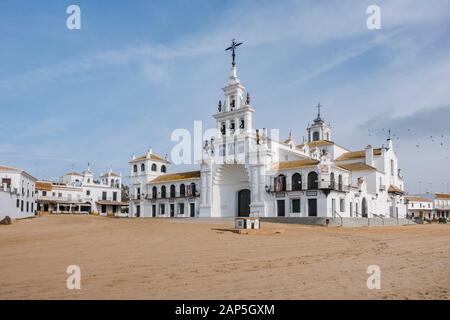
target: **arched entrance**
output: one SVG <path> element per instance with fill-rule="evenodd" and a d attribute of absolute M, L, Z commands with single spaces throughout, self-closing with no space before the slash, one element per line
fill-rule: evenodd
<path fill-rule="evenodd" d="M 221 164 L 216 170 L 213 179 L 211 209 L 211 215 L 214 217 L 226 217 L 247 216 L 250 214 L 250 210 L 249 206 L 251 201 L 250 182 L 249 174 L 245 165 L 241 164 Z"/>
<path fill-rule="evenodd" d="M 238 192 L 238 216 L 241 217 L 247 217 L 250 215 L 250 211 L 251 193 L 249 189 L 243 189 L 239 191 Z"/>
<path fill-rule="evenodd" d="M 367 218 L 368 216 L 368 211 L 367 202 L 366 198 L 363 198 L 362 201 L 362 209 L 361 207 L 362 217 L 363 217 Z"/>

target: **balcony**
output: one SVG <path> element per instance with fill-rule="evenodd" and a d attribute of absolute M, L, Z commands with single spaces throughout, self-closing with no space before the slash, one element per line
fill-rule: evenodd
<path fill-rule="evenodd" d="M 154 197 L 150 194 L 145 195 L 145 199 L 149 200 L 166 199 L 174 199 L 187 198 L 198 197 L 200 196 L 200 192 L 198 191 L 194 191 L 196 192 L 192 195 L 190 195 L 184 194 L 186 195 L 181 195 L 178 193 L 177 193 L 174 195 L 166 195 L 166 197 L 161 197 L 161 195 L 159 195 L 156 197 Z"/>
<path fill-rule="evenodd" d="M 92 198 L 86 197 L 67 197 L 49 196 L 38 196 L 38 201 L 60 202 L 64 202 L 69 203 L 67 202 L 74 203 L 84 203 L 92 201 Z"/>
<path fill-rule="evenodd" d="M 97 200 L 100 201 L 119 201 L 117 197 L 116 198 L 110 197 L 105 197 L 99 196 Z"/>
<path fill-rule="evenodd" d="M 320 190 L 321 189 L 332 191 L 345 192 L 349 192 L 351 187 L 350 185 L 340 184 L 332 181 L 330 182 L 322 181 L 319 186 Z"/>

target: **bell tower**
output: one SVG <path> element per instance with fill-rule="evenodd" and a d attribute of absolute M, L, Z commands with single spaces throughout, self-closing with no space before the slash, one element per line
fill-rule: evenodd
<path fill-rule="evenodd" d="M 316 107 L 318 108 L 318 113 L 316 118 L 314 119 L 312 124 L 307 128 L 308 134 L 308 142 L 318 141 L 321 140 L 326 140 L 331 141 L 331 128 L 330 124 L 325 123 L 324 119 L 321 118 L 320 110 L 323 106 L 319 103 Z"/>
<path fill-rule="evenodd" d="M 245 89 L 237 75 L 237 69 L 235 59 L 235 49 L 243 43 L 236 43 L 234 39 L 233 40 L 231 46 L 225 50 L 232 50 L 232 64 L 228 81 L 226 86 L 222 89 L 224 93 L 225 99 L 222 103 L 220 99 L 218 106 L 218 112 L 213 116 L 216 120 L 216 126 L 219 132 L 222 137 L 231 136 L 242 133 L 250 133 L 252 129 L 252 115 L 254 110 L 251 106 L 250 94 L 247 92 L 244 98 Z"/>

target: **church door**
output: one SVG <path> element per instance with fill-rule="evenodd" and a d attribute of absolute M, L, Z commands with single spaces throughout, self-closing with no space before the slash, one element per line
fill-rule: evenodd
<path fill-rule="evenodd" d="M 317 216 L 317 199 L 308 199 L 308 216 Z"/>
<path fill-rule="evenodd" d="M 195 217 L 195 203 L 190 203 L 190 217 Z"/>
<path fill-rule="evenodd" d="M 285 200 L 277 200 L 277 216 L 282 217 L 286 216 L 285 215 Z"/>
<path fill-rule="evenodd" d="M 245 189 L 238 191 L 238 216 L 241 217 L 248 217 L 250 214 L 250 190 L 246 189 Z"/>
<path fill-rule="evenodd" d="M 366 198 L 363 198 L 362 203 L 362 217 L 368 217 L 368 213 L 367 202 Z"/>

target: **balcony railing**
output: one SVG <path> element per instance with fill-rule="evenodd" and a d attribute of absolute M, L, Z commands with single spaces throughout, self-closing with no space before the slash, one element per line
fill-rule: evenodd
<path fill-rule="evenodd" d="M 67 197 L 49 196 L 39 196 L 38 199 L 39 200 L 55 201 L 56 202 L 61 201 L 68 202 L 81 203 L 88 202 L 92 200 L 92 198 L 86 197 Z"/>
<path fill-rule="evenodd" d="M 192 195 L 188 195 L 187 193 L 184 195 L 177 193 L 174 195 L 166 194 L 165 198 L 160 196 L 162 195 L 158 195 L 157 197 L 154 197 L 150 194 L 145 195 L 145 199 L 149 200 L 164 199 L 171 199 L 184 198 L 199 197 L 200 195 L 199 191 L 194 191 L 196 192 Z"/>
<path fill-rule="evenodd" d="M 119 201 L 117 196 L 116 198 L 110 197 L 105 197 L 99 196 L 98 199 L 98 201 Z"/>

